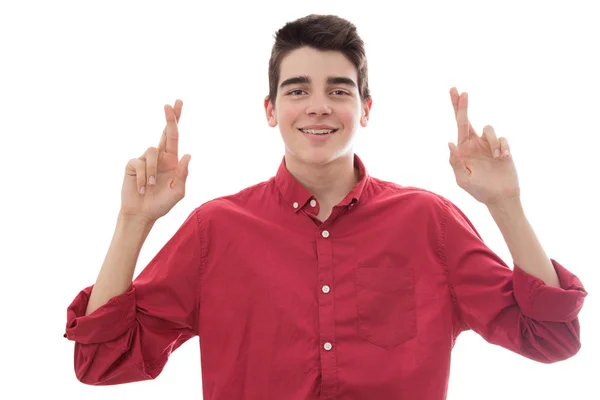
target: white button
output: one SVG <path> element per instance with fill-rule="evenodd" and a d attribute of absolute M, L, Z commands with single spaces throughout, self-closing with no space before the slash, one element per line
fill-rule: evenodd
<path fill-rule="evenodd" d="M 313 207 L 315 207 L 317 203 L 316 202 L 313 198 L 310 202 L 310 205 Z"/>
<path fill-rule="evenodd" d="M 298 208 L 299 204 L 296 202 L 294 202 L 293 205 L 294 208 Z"/>
<path fill-rule="evenodd" d="M 326 230 L 325 229 L 322 233 L 322 236 L 325 238 L 329 237 L 329 232 Z"/>
<path fill-rule="evenodd" d="M 331 288 L 327 285 L 324 285 L 322 288 L 323 293 L 329 293 L 330 289 Z"/>
<path fill-rule="evenodd" d="M 331 343 L 328 342 L 324 344 L 325 351 L 326 350 L 328 351 L 331 350 L 332 346 Z"/>

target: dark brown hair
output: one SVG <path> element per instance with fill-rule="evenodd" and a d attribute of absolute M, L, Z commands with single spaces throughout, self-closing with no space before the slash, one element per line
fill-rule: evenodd
<path fill-rule="evenodd" d="M 363 41 L 358 34 L 355 25 L 344 19 L 334 15 L 320 15 L 312 14 L 288 23 L 274 34 L 275 42 L 273 46 L 269 63 L 269 98 L 274 106 L 280 77 L 280 65 L 285 56 L 298 48 L 307 46 L 319 50 L 327 50 L 340 51 L 353 63 L 357 70 L 358 80 L 357 85 L 362 102 L 370 97 L 368 85 L 367 60 Z"/>

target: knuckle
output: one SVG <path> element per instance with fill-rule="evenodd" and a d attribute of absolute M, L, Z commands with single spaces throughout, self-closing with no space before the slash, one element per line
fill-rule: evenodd
<path fill-rule="evenodd" d="M 138 158 L 131 158 L 127 163 L 125 168 L 127 172 L 132 171 L 137 171 L 139 167 L 140 163 L 144 162 Z"/>
<path fill-rule="evenodd" d="M 145 153 L 146 154 L 149 156 L 155 156 L 153 155 L 157 154 L 158 149 L 155 147 L 148 147 Z"/>
<path fill-rule="evenodd" d="M 158 149 L 155 147 L 150 147 L 152 148 L 147 148 L 149 149 L 145 152 L 148 154 L 148 157 L 147 157 L 149 161 L 154 161 L 158 156 Z"/>

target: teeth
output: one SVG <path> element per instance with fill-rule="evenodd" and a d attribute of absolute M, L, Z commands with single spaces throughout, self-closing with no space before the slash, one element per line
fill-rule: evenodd
<path fill-rule="evenodd" d="M 309 129 L 301 129 L 304 133 L 315 134 L 327 134 L 333 132 L 333 130 L 323 129 L 319 130 Z"/>

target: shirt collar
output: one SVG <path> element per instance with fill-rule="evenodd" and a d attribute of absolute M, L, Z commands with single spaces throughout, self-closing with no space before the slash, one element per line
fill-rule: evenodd
<path fill-rule="evenodd" d="M 286 165 L 284 156 L 282 160 L 277 173 L 274 179 L 276 185 L 281 193 L 284 200 L 295 212 L 302 209 L 313 196 L 289 171 Z M 354 153 L 354 167 L 359 169 L 359 181 L 347 195 L 338 205 L 343 206 L 354 204 L 360 201 L 370 177 L 361 159 Z"/>

